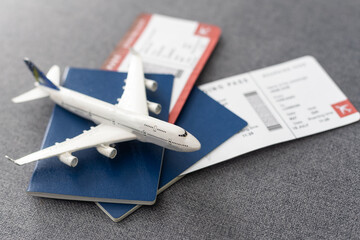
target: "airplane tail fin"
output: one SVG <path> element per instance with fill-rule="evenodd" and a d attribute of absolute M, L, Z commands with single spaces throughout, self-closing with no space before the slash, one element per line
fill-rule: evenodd
<path fill-rule="evenodd" d="M 46 76 L 29 60 L 28 59 L 24 59 L 24 61 L 30 70 L 33 74 L 38 84 L 42 85 L 55 90 L 59 90 L 60 89 L 56 86 L 60 84 L 60 71 L 59 67 L 55 65 L 51 68 Z M 49 96 L 49 93 L 39 88 L 35 88 L 19 96 L 12 99 L 13 102 L 17 103 L 29 101 Z"/>
<path fill-rule="evenodd" d="M 33 74 L 33 75 L 38 83 L 41 85 L 51 88 L 55 90 L 59 90 L 59 89 L 54 83 L 49 80 L 47 76 L 45 76 L 43 72 L 38 69 L 29 59 L 25 58 L 24 61 L 26 65 L 27 65 L 29 69 Z"/>

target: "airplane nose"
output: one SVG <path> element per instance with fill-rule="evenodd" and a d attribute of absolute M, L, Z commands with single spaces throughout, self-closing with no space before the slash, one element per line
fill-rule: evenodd
<path fill-rule="evenodd" d="M 198 141 L 199 140 L 194 137 L 195 142 L 194 147 L 194 151 L 197 151 L 201 149 L 201 143 Z"/>
<path fill-rule="evenodd" d="M 190 134 L 188 135 L 189 141 L 188 146 L 190 147 L 191 151 L 196 151 L 200 150 L 201 146 L 201 144 L 198 140 L 197 138 Z"/>

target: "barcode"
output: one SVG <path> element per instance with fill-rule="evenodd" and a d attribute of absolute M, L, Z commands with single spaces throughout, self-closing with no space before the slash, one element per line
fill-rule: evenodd
<path fill-rule="evenodd" d="M 180 69 L 176 69 L 174 68 L 161 65 L 147 62 L 144 62 L 144 72 L 149 73 L 164 73 L 171 74 L 175 76 L 175 78 L 180 78 L 182 75 L 184 71 L 185 70 Z"/>
<path fill-rule="evenodd" d="M 272 131 L 277 129 L 281 129 L 282 127 L 277 121 L 276 119 L 255 90 L 254 92 L 245 93 L 244 95 L 250 104 L 256 112 L 261 120 L 265 125 L 269 131 Z"/>

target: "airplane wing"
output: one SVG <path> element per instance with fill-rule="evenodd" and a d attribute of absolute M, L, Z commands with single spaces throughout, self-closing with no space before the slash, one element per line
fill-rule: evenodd
<path fill-rule="evenodd" d="M 59 143 L 47 148 L 38 151 L 16 160 L 10 159 L 16 163 L 16 164 L 21 165 L 31 162 L 60 155 L 67 152 L 71 153 L 73 152 L 103 144 L 109 144 L 128 141 L 136 139 L 135 135 L 123 129 L 109 125 L 101 124 L 99 126 L 93 127 L 89 130 L 71 139 L 68 139 L 63 142 Z"/>
<path fill-rule="evenodd" d="M 132 49 L 132 54 L 130 63 L 128 73 L 124 90 L 123 94 L 118 104 L 119 107 L 132 112 L 140 113 L 145 115 L 149 115 L 147 104 L 147 99 L 146 95 L 144 74 L 142 61 L 140 55 L 133 50 Z"/>

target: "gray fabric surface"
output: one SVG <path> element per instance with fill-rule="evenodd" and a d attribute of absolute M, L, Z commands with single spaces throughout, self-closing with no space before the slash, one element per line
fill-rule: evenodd
<path fill-rule="evenodd" d="M 143 207 L 120 223 L 114 223 L 92 203 L 35 198 L 27 195 L 25 191 L 35 163 L 19 167 L 1 158 L 0 167 L 0 239 L 103 239 L 107 238 L 170 239 L 287 239 L 292 238 L 321 239 L 360 239 L 360 154 L 359 143 L 360 137 L 359 122 L 339 129 L 257 151 L 187 176 L 159 196 L 156 204 L 151 207 Z M 203 83 L 275 64 L 308 54 L 315 56 L 356 107 L 360 110 L 360 47 L 360 4 L 358 0 L 347 1 L 327 0 L 308 1 L 282 0 L 181 1 L 27 1 L 1 0 L 0 5 L 0 64 L 1 68 L 0 121 L 0 155 L 22 156 L 39 148 L 53 105 L 49 100 L 40 100 L 18 105 L 13 104 L 9 99 L 31 88 L 33 81 L 21 59 L 25 56 L 32 58 L 41 68 L 46 69 L 54 63 L 64 66 L 95 68 L 100 66 L 124 34 L 136 16 L 141 12 L 152 12 L 215 24 L 222 28 L 223 33 L 219 43 L 197 83 Z"/>

